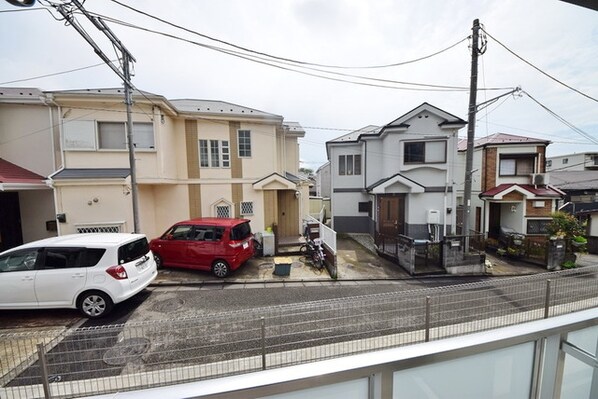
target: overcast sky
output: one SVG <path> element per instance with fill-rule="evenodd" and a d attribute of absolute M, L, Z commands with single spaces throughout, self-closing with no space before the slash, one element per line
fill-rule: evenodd
<path fill-rule="evenodd" d="M 554 81 L 518 59 L 492 38 L 487 37 L 487 50 L 480 58 L 478 87 L 483 88 L 509 88 L 519 86 L 544 106 L 582 131 L 577 132 L 561 123 L 528 97 L 506 96 L 477 115 L 476 136 L 480 137 L 499 132 L 549 139 L 548 156 L 598 150 L 584 134 L 598 138 L 598 12 L 554 0 L 502 0 L 498 1 L 444 0 L 425 1 L 389 0 L 220 0 L 216 1 L 142 0 L 132 2 L 121 0 L 140 10 L 196 32 L 262 53 L 310 63 L 343 66 L 372 66 L 404 62 L 430 55 L 458 43 L 455 47 L 430 58 L 406 65 L 381 69 L 336 69 L 332 71 L 395 81 L 468 88 L 471 60 L 468 40 L 473 20 L 478 18 L 488 34 L 518 55 L 553 77 L 589 96 L 585 97 Z M 387 88 L 333 81 L 256 63 L 200 46 L 113 23 L 108 24 L 136 59 L 133 83 L 137 88 L 173 99 L 191 98 L 227 101 L 283 116 L 287 120 L 300 122 L 308 133 L 300 143 L 302 166 L 315 169 L 326 161 L 325 141 L 369 125 L 385 125 L 426 101 L 467 121 L 469 91 L 421 91 L 398 89 L 395 83 L 373 82 L 394 87 Z M 78 33 L 43 10 L 20 9 L 0 0 L 0 86 L 35 87 L 45 90 L 116 87 L 121 85 L 120 79 L 105 65 L 76 72 L 19 82 L 15 81 L 97 64 L 102 62 Z M 168 33 L 188 40 L 229 49 L 233 48 L 169 26 L 108 0 L 91 0 L 84 3 L 87 10 L 139 26 Z M 78 19 L 111 59 L 116 59 L 113 49 L 82 15 Z M 482 90 L 478 91 L 478 104 L 504 93 L 506 89 L 497 91 Z M 352 77 L 334 75 L 335 79 L 365 82 Z M 303 69 L 307 73 L 323 75 L 316 71 Z M 466 137 L 466 127 L 459 136 Z"/>

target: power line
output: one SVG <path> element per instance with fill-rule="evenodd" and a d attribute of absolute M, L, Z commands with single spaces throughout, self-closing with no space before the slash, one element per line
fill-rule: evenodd
<path fill-rule="evenodd" d="M 413 63 L 421 61 L 442 53 L 449 50 L 468 39 L 468 36 L 451 45 L 443 49 L 428 55 L 417 58 L 413 60 L 399 62 L 381 65 L 359 66 L 346 66 L 314 63 L 277 56 L 268 53 L 262 52 L 245 47 L 204 34 L 166 20 L 115 0 L 110 0 L 123 7 L 168 25 L 216 42 L 241 50 L 251 53 L 282 61 L 290 62 L 294 64 L 308 65 L 312 66 L 329 68 L 344 69 L 376 69 L 394 67 Z"/>
<path fill-rule="evenodd" d="M 0 85 L 10 84 L 15 83 L 33 80 L 65 74 L 84 70 L 96 67 L 105 65 L 105 62 L 87 66 L 73 69 L 65 71 L 52 73 L 33 77 L 3 82 L 0 82 Z M 118 60 L 111 60 L 112 63 Z"/>
<path fill-rule="evenodd" d="M 566 120 L 562 117 L 537 100 L 525 91 L 521 91 L 526 95 L 533 101 L 538 105 L 545 110 L 551 115 L 571 129 L 590 141 L 591 142 L 598 145 L 598 139 L 595 138 Z"/>
<path fill-rule="evenodd" d="M 257 63 L 289 71 L 320 78 L 353 84 L 384 88 L 403 90 L 422 91 L 466 91 L 469 89 L 464 86 L 455 86 L 428 84 L 424 83 L 398 81 L 336 72 L 323 70 L 264 58 L 253 55 L 202 43 L 187 39 L 168 33 L 147 28 L 96 13 L 95 15 L 114 23 L 127 27 L 159 35 L 173 39 L 185 42 Z M 419 87 L 399 87 L 382 84 L 362 82 L 346 79 L 344 77 L 354 78 L 369 81 L 401 85 L 421 86 Z M 300 68 L 341 77 L 340 78 L 303 71 L 295 68 Z M 479 90 L 505 90 L 511 88 L 482 88 Z M 278 64 L 292 66 L 293 68 L 286 67 Z"/>
<path fill-rule="evenodd" d="M 484 29 L 484 32 L 497 43 L 504 48 L 510 53 L 525 63 L 544 75 L 567 88 L 593 101 L 598 102 L 598 99 L 584 93 L 577 89 L 570 86 L 558 79 L 554 77 L 520 56 L 513 51 L 497 39 L 495 38 L 489 33 Z"/>

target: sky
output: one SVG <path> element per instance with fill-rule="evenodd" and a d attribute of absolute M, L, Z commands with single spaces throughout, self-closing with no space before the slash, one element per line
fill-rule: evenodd
<path fill-rule="evenodd" d="M 550 156 L 598 150 L 598 12 L 557 0 L 421 0 L 229 0 L 207 1 L 153 0 L 121 1 L 148 15 L 126 8 L 114 0 L 91 0 L 84 3 L 86 10 L 100 15 L 135 58 L 133 82 L 136 88 L 172 99 L 189 98 L 225 101 L 283 116 L 286 121 L 300 122 L 307 134 L 300 141 L 301 167 L 314 170 L 327 161 L 325 142 L 365 126 L 386 124 L 426 102 L 467 121 L 471 64 L 470 40 L 473 20 L 478 18 L 484 29 L 487 49 L 479 59 L 477 103 L 483 103 L 520 86 L 530 96 L 504 96 L 477 114 L 476 138 L 500 132 L 551 140 L 546 153 Z M 48 1 L 23 10 L 0 0 L 0 87 L 33 87 L 48 90 L 119 87 L 122 80 L 105 64 L 78 71 L 42 77 L 102 63 L 89 44 L 50 7 Z M 231 55 L 229 51 L 243 52 L 223 42 L 264 54 L 314 64 L 354 67 L 370 67 L 424 59 L 404 65 L 382 68 L 334 69 L 301 64 L 272 66 Z M 80 13 L 74 16 L 111 60 L 118 58 L 109 42 Z M 188 41 L 174 39 L 114 22 L 110 19 L 165 33 Z M 150 17 L 153 16 L 187 29 L 181 30 Z M 397 81 L 452 88 L 396 84 Z M 325 74 L 306 67 L 346 74 Z M 346 75 L 359 75 L 381 80 L 365 80 Z M 227 54 L 205 45 L 227 49 Z M 563 124 L 546 109 L 568 122 Z M 536 66 L 536 70 L 510 52 Z M 458 135 L 466 138 L 466 127 Z"/>

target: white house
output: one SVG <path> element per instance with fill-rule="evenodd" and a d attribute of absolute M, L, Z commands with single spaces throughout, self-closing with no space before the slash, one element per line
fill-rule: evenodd
<path fill-rule="evenodd" d="M 379 233 L 389 235 L 403 234 L 418 239 L 437 239 L 454 231 L 456 199 L 453 185 L 458 142 L 457 131 L 466 125 L 465 121 L 430 104 L 424 103 L 384 126 L 369 126 L 327 142 L 327 151 L 331 169 L 333 228 L 339 232 L 359 232 L 373 234 Z"/>

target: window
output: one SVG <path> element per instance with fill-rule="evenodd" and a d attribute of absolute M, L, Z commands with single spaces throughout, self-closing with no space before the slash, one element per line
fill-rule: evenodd
<path fill-rule="evenodd" d="M 546 163 L 546 167 L 551 167 L 552 165 L 552 160 L 547 160 Z"/>
<path fill-rule="evenodd" d="M 26 249 L 28 250 L 17 251 L 4 256 L 0 257 L 0 272 L 12 272 L 34 270 L 36 261 L 39 252 L 38 249 Z"/>
<path fill-rule="evenodd" d="M 95 121 L 91 120 L 66 120 L 63 122 L 63 126 L 64 148 L 70 150 L 96 150 L 96 144 Z"/>
<path fill-rule="evenodd" d="M 509 156 L 501 157 L 499 167 L 499 176 L 527 176 L 532 174 L 534 169 L 534 156 L 524 155 L 526 156 Z"/>
<path fill-rule="evenodd" d="M 167 232 L 163 238 L 163 239 L 182 240 L 188 240 L 191 233 L 192 227 L 193 226 L 187 225 L 177 225 L 172 228 Z"/>
<path fill-rule="evenodd" d="M 527 221 L 527 234 L 548 234 L 547 226 L 551 223 L 551 219 L 531 219 Z"/>
<path fill-rule="evenodd" d="M 446 141 L 429 141 L 423 142 L 404 142 L 404 164 L 437 163 L 446 163 Z"/>
<path fill-rule="evenodd" d="M 240 211 L 241 215 L 253 215 L 253 202 L 245 201 L 244 201 L 240 203 Z"/>
<path fill-rule="evenodd" d="M 96 265 L 100 260 L 106 251 L 104 248 L 47 248 L 44 253 L 43 269 L 50 269 L 73 268 L 84 267 L 91 267 Z"/>
<path fill-rule="evenodd" d="M 339 155 L 339 175 L 361 175 L 361 156 L 359 153 L 354 155 Z"/>
<path fill-rule="evenodd" d="M 564 158 L 563 160 L 562 158 L 562 164 L 568 164 L 568 158 Z"/>
<path fill-rule="evenodd" d="M 200 167 L 208 167 L 217 168 L 221 167 L 228 168 L 230 167 L 230 154 L 229 143 L 228 141 L 208 140 L 203 139 L 199 141 L 199 149 Z"/>
<path fill-rule="evenodd" d="M 358 212 L 363 213 L 368 213 L 368 216 L 371 216 L 372 206 L 372 201 L 367 201 L 369 202 L 359 202 L 358 205 Z"/>
<path fill-rule="evenodd" d="M 98 122 L 98 149 L 123 150 L 127 149 L 127 144 L 126 123 L 122 122 Z M 133 123 L 132 131 L 134 148 L 139 149 L 154 149 L 153 123 Z"/>
<path fill-rule="evenodd" d="M 228 205 L 218 205 L 215 207 L 216 213 L 216 217 L 221 218 L 230 218 L 231 213 L 230 210 L 230 206 Z"/>
<path fill-rule="evenodd" d="M 248 130 L 238 130 L 238 135 L 239 157 L 251 157 L 251 132 Z"/>
<path fill-rule="evenodd" d="M 118 250 L 119 264 L 131 262 L 141 258 L 148 254 L 150 252 L 148 240 L 144 237 L 132 242 L 122 245 Z"/>
<path fill-rule="evenodd" d="M 215 236 L 214 227 L 202 226 L 195 226 L 194 231 L 194 233 L 192 239 L 196 241 L 211 241 L 215 240 Z"/>
<path fill-rule="evenodd" d="M 231 229 L 231 240 L 243 240 L 251 236 L 251 228 L 249 224 L 250 223 L 244 222 L 246 223 L 242 223 L 235 226 Z"/>

